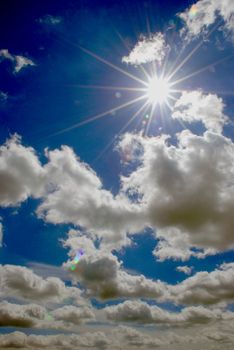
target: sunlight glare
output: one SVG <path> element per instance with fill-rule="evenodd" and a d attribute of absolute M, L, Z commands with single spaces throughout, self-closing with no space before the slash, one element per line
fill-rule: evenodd
<path fill-rule="evenodd" d="M 159 104 L 166 103 L 170 93 L 170 85 L 168 81 L 164 78 L 155 76 L 149 81 L 147 91 L 147 95 L 149 103 L 154 104 Z"/>

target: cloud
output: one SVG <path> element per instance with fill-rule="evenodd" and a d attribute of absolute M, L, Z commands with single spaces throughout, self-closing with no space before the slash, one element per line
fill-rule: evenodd
<path fill-rule="evenodd" d="M 221 17 L 223 20 L 227 29 L 233 31 L 234 29 L 234 4 L 232 0 L 199 0 L 184 12 L 179 14 L 179 17 L 185 22 L 187 31 L 190 36 L 196 36 L 200 34 L 205 30 L 206 30 L 216 21 L 218 17 Z"/>
<path fill-rule="evenodd" d="M 192 269 L 194 268 L 187 266 L 179 266 L 175 269 L 179 272 L 181 272 L 187 275 L 190 275 L 192 273 Z"/>
<path fill-rule="evenodd" d="M 157 229 L 156 234 L 160 241 L 159 245 L 155 252 L 156 256 L 163 260 L 168 257 L 185 260 L 192 256 L 203 257 L 208 254 L 213 254 L 217 250 L 231 249 L 234 245 L 232 230 L 233 225 L 234 193 L 234 170 L 233 166 L 234 158 L 234 144 L 229 138 L 209 131 L 200 136 L 192 134 L 189 130 L 185 130 L 177 135 L 177 142 L 171 144 L 166 136 L 146 138 L 139 136 L 139 141 L 144 150 L 141 165 L 128 176 L 122 178 L 122 191 L 134 194 L 134 198 L 140 203 L 145 220 L 150 226 Z"/>
<path fill-rule="evenodd" d="M 95 319 L 95 316 L 92 310 L 88 307 L 80 308 L 70 305 L 67 305 L 55 310 L 51 312 L 52 317 L 56 320 L 59 321 L 63 321 L 66 325 L 66 323 L 70 324 L 79 325 L 85 322 L 90 321 Z"/>
<path fill-rule="evenodd" d="M 45 174 L 41 165 L 34 151 L 31 147 L 25 147 L 21 144 L 21 140 L 19 136 L 15 135 L 0 147 L 0 205 L 4 207 L 16 205 L 25 200 L 31 196 L 37 198 L 42 192 L 44 182 Z"/>
<path fill-rule="evenodd" d="M 181 283 L 174 286 L 170 286 L 170 299 L 180 304 L 200 305 L 201 304 L 205 305 L 209 305 L 221 303 L 230 303 L 234 301 L 234 264 L 234 263 L 221 265 L 221 267 L 211 272 L 204 271 L 196 273 L 195 275 L 185 280 Z"/>
<path fill-rule="evenodd" d="M 23 305 L 12 304 L 7 302 L 0 302 L 0 327 L 13 327 L 30 328 L 34 326 L 38 320 L 43 320 L 45 316 L 46 312 L 45 308 L 41 306 L 33 304 Z"/>
<path fill-rule="evenodd" d="M 49 25 L 50 26 L 54 26 L 60 24 L 62 22 L 62 18 L 59 16 L 46 15 L 38 19 L 38 22 L 41 24 Z"/>
<path fill-rule="evenodd" d="M 103 299 L 132 298 L 140 297 L 147 298 L 159 298 L 166 294 L 165 284 L 159 281 L 153 281 L 141 275 L 132 275 L 122 269 L 121 264 L 118 260 L 117 257 L 108 252 L 96 249 L 91 241 L 84 237 L 73 237 L 64 242 L 64 246 L 71 249 L 69 254 L 71 257 L 75 255 L 75 251 L 82 248 L 85 252 L 79 262 L 77 267 L 74 271 L 70 271 L 73 280 L 82 284 L 85 288 L 88 295 L 96 298 Z M 70 268 L 72 260 L 69 260 L 65 265 L 66 268 Z"/>
<path fill-rule="evenodd" d="M 35 66 L 35 63 L 31 60 L 23 56 L 17 55 L 13 55 L 7 50 L 9 49 L 4 49 L 0 50 L 0 61 L 6 59 L 11 61 L 14 65 L 14 73 L 18 73 L 24 68 L 28 66 Z"/>
<path fill-rule="evenodd" d="M 153 324 L 162 324 L 173 325 L 178 326 L 188 324 L 194 324 L 211 322 L 215 320 L 220 320 L 223 318 L 234 318 L 234 315 L 231 313 L 223 313 L 219 310 L 210 310 L 201 306 L 195 307 L 189 307 L 185 308 L 180 312 L 169 312 L 157 306 L 153 306 L 141 301 L 135 301 L 126 301 L 123 303 L 113 306 L 109 306 L 104 309 L 109 320 L 117 322 L 123 322 L 138 323 L 142 324 L 146 323 Z"/>
<path fill-rule="evenodd" d="M 64 283 L 59 279 L 55 277 L 49 277 L 45 279 L 42 278 L 33 273 L 34 272 L 25 267 L 13 265 L 0 265 L 0 284 L 1 286 L 0 297 L 5 298 L 12 297 L 18 299 L 29 300 L 36 301 L 40 303 L 45 302 L 50 302 L 59 303 L 67 299 L 72 298 L 75 303 L 84 304 L 84 300 L 81 296 L 81 292 L 78 288 L 72 287 L 66 287 Z"/>
<path fill-rule="evenodd" d="M 143 64 L 150 62 L 156 61 L 160 63 L 161 63 L 165 56 L 168 49 L 167 45 L 166 44 L 165 39 L 163 34 L 159 32 L 160 33 L 153 34 L 149 37 L 142 36 L 138 42 L 129 54 L 130 55 L 122 57 L 122 62 L 134 65 L 138 65 Z"/>
<path fill-rule="evenodd" d="M 201 121 L 207 129 L 221 134 L 224 124 L 228 122 L 228 117 L 224 115 L 223 111 L 224 107 L 223 100 L 214 94 L 204 94 L 200 91 L 192 91 L 190 92 L 184 91 L 180 97 L 176 102 L 174 106 L 174 110 L 172 114 L 172 118 L 181 120 L 190 123 Z"/>

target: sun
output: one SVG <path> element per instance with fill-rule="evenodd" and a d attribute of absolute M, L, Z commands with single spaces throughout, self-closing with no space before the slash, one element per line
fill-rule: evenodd
<path fill-rule="evenodd" d="M 170 83 L 166 80 L 168 79 L 161 77 L 155 76 L 149 80 L 147 88 L 147 93 L 148 102 L 152 104 L 160 104 L 166 103 L 170 95 Z"/>

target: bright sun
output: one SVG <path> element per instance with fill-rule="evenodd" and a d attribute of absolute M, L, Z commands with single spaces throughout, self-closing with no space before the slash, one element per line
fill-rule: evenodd
<path fill-rule="evenodd" d="M 165 78 L 156 76 L 152 78 L 149 81 L 147 89 L 147 93 L 148 101 L 152 104 L 159 104 L 166 103 L 170 94 L 170 85 L 168 81 Z"/>

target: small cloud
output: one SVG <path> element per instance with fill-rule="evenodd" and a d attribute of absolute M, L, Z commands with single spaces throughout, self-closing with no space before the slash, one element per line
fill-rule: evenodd
<path fill-rule="evenodd" d="M 38 19 L 38 22 L 41 24 L 50 25 L 54 25 L 52 26 L 60 24 L 62 21 L 62 17 L 58 16 L 46 15 Z"/>
<path fill-rule="evenodd" d="M 144 36 L 143 35 L 128 56 L 124 56 L 122 59 L 122 62 L 134 65 L 138 65 L 154 61 L 161 63 L 165 56 L 168 49 L 168 47 L 166 44 L 163 34 L 159 32 L 152 35 L 148 38 Z"/>
<path fill-rule="evenodd" d="M 8 98 L 8 94 L 2 91 L 0 91 L 0 102 L 5 103 L 6 102 Z"/>
<path fill-rule="evenodd" d="M 14 73 L 19 73 L 21 70 L 22 69 L 28 66 L 35 66 L 35 63 L 31 60 L 30 59 L 23 56 L 17 55 L 13 55 L 7 50 L 9 49 L 3 49 L 1 50 L 0 51 L 0 62 L 5 59 L 8 60 L 10 60 L 14 65 Z"/>
<path fill-rule="evenodd" d="M 181 272 L 187 275 L 190 275 L 192 272 L 193 268 L 188 266 L 179 266 L 175 269 L 179 272 Z"/>

